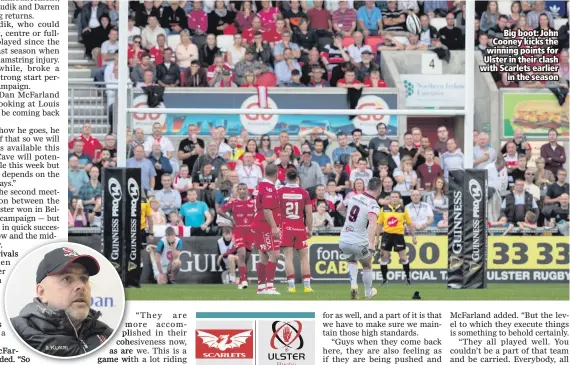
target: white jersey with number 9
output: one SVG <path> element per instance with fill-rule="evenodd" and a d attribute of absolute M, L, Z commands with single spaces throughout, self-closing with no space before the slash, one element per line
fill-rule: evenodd
<path fill-rule="evenodd" d="M 347 207 L 346 219 L 340 235 L 340 242 L 351 245 L 367 243 L 368 241 L 368 229 L 369 215 L 373 215 L 377 218 L 380 212 L 380 208 L 377 202 L 373 197 L 366 193 L 355 195 L 342 203 Z"/>

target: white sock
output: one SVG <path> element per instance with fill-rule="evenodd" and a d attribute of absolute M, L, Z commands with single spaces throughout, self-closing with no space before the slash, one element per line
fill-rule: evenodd
<path fill-rule="evenodd" d="M 307 278 L 303 280 L 304 287 L 306 288 L 310 288 L 310 278 Z"/>
<path fill-rule="evenodd" d="M 235 278 L 236 280 L 235 274 L 230 274 L 229 279 L 230 277 L 230 284 L 234 284 L 235 282 Z"/>
<path fill-rule="evenodd" d="M 289 288 L 295 288 L 295 279 L 288 279 Z"/>
<path fill-rule="evenodd" d="M 258 290 L 264 290 L 266 288 L 266 284 L 258 284 Z"/>
<path fill-rule="evenodd" d="M 351 286 L 357 285 L 358 271 L 358 267 L 356 262 L 349 262 L 348 265 Z"/>
<path fill-rule="evenodd" d="M 363 280 L 365 288 L 365 294 L 366 296 L 370 296 L 371 294 L 371 292 L 373 280 L 372 270 L 368 269 L 369 270 L 363 270 Z"/>

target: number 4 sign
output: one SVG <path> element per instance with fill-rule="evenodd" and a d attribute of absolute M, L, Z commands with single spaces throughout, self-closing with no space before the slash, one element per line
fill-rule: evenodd
<path fill-rule="evenodd" d="M 422 58 L 421 69 L 422 74 L 442 74 L 442 62 L 435 53 L 431 52 L 427 52 L 422 54 Z"/>

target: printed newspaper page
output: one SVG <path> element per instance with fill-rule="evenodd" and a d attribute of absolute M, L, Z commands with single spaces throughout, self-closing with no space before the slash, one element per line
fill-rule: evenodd
<path fill-rule="evenodd" d="M 569 162 L 569 123 L 568 2 L 562 1 L 113 1 L 3 0 L 0 9 L 0 363 L 55 364 L 70 358 L 76 364 L 140 363 L 304 365 L 319 364 L 499 363 L 570 364 Z"/>

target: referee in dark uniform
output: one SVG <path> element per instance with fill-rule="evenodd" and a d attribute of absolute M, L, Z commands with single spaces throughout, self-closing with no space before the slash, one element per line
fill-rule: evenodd
<path fill-rule="evenodd" d="M 381 240 L 381 269 L 383 280 L 382 286 L 387 285 L 388 263 L 390 259 L 390 252 L 393 250 L 398 253 L 406 276 L 407 284 L 411 286 L 409 259 L 406 250 L 406 245 L 404 237 L 405 231 L 404 223 L 408 228 L 412 236 L 413 244 L 416 245 L 417 241 L 413 224 L 408 211 L 401 203 L 401 196 L 399 192 L 393 191 L 390 195 L 390 203 L 382 207 L 378 218 L 377 247 Z"/>

